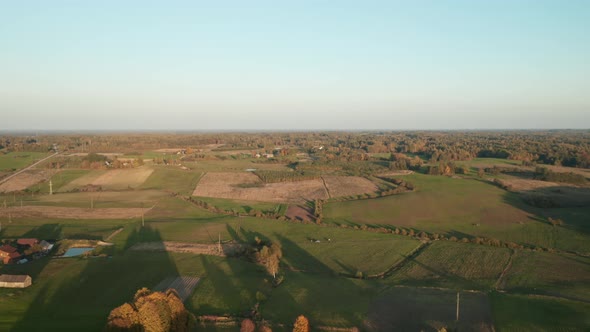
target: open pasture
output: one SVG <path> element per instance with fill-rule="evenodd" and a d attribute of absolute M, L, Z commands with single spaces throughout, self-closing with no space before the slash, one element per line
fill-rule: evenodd
<path fill-rule="evenodd" d="M 8 206 L 20 207 L 20 200 L 23 199 L 23 205 L 71 207 L 86 208 L 139 208 L 143 207 L 147 209 L 155 205 L 161 200 L 170 196 L 168 193 L 155 190 L 140 190 L 136 191 L 111 191 L 89 192 L 59 193 L 52 195 L 17 196 L 15 201 L 8 199 Z"/>
<path fill-rule="evenodd" d="M 154 170 L 144 182 L 138 187 L 141 189 L 154 189 L 180 193 L 184 195 L 189 195 L 194 189 L 202 175 L 202 173 L 191 170 L 184 170 L 177 167 L 163 166 L 154 166 Z"/>
<path fill-rule="evenodd" d="M 339 202 L 331 202 L 324 205 L 324 222 L 367 224 L 376 224 L 391 225 L 438 231 L 448 231 L 464 225 L 473 228 L 473 224 L 490 225 L 514 224 L 530 222 L 530 214 L 510 204 L 505 198 L 506 192 L 500 188 L 488 183 L 470 179 L 461 179 L 438 176 L 432 176 L 420 174 L 405 175 L 404 180 L 412 182 L 417 190 L 413 192 L 367 200 Z"/>
<path fill-rule="evenodd" d="M 0 154 L 0 171 L 9 171 L 21 169 L 27 166 L 32 164 L 36 161 L 48 156 L 48 153 L 42 152 L 10 152 L 5 154 Z"/>
<path fill-rule="evenodd" d="M 495 326 L 498 331 L 519 332 L 528 332 L 573 331 L 588 331 L 590 327 L 590 304 L 576 301 L 546 297 L 519 295 L 515 295 L 500 293 L 491 293 L 490 299 Z"/>
<path fill-rule="evenodd" d="M 569 254 L 561 254 L 542 252 L 536 252 L 518 251 L 513 259 L 512 266 L 506 275 L 504 289 L 509 291 L 522 292 L 528 292 L 568 297 L 574 299 L 581 299 L 585 301 L 590 301 L 590 258 L 577 256 Z"/>
<path fill-rule="evenodd" d="M 475 289 L 488 289 L 492 288 L 508 262 L 510 255 L 510 249 L 471 244 L 457 243 L 449 241 L 436 241 L 417 256 L 412 258 L 389 279 L 394 282 L 410 285 L 429 286 L 436 286 L 452 288 Z"/>
<path fill-rule="evenodd" d="M 34 218 L 63 219 L 126 219 L 140 217 L 142 213 L 150 212 L 148 206 L 144 209 L 138 208 L 85 208 L 69 207 L 47 206 L 25 206 L 21 207 L 12 208 L 8 211 L 1 211 L 4 218 L 9 212 L 16 223 L 18 219 L 23 218 L 27 219 Z"/>
<path fill-rule="evenodd" d="M 82 188 L 88 185 L 98 186 L 108 190 L 117 190 L 135 188 L 139 187 L 150 175 L 154 170 L 145 166 L 131 169 L 119 169 L 104 171 L 93 171 L 74 180 L 61 188 L 60 191 L 69 191 Z"/>

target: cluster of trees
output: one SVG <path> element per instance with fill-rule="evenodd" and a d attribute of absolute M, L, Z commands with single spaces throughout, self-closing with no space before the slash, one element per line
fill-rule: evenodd
<path fill-rule="evenodd" d="M 242 321 L 240 327 L 240 332 L 272 332 L 272 330 L 268 324 L 264 321 L 260 323 L 257 330 L 257 324 L 251 319 L 247 318 Z M 308 319 L 305 316 L 301 315 L 297 317 L 294 323 L 292 332 L 309 332 L 310 328 Z"/>
<path fill-rule="evenodd" d="M 314 210 L 314 215 L 316 219 L 316 223 L 320 225 L 323 218 L 323 210 L 324 200 L 319 199 L 315 199 L 313 204 Z"/>
<path fill-rule="evenodd" d="M 256 237 L 254 246 L 253 250 L 250 255 L 253 261 L 260 265 L 264 266 L 267 271 L 273 278 L 275 285 L 277 285 L 281 283 L 283 279 L 282 275 L 278 277 L 280 261 L 282 257 L 282 251 L 280 245 L 277 243 L 267 243 L 263 241 Z"/>
<path fill-rule="evenodd" d="M 535 172 L 535 178 L 540 180 L 552 182 L 560 182 L 576 184 L 584 184 L 587 182 L 585 176 L 571 172 L 556 172 L 552 171 L 545 167 L 536 167 Z"/>
<path fill-rule="evenodd" d="M 227 210 L 217 207 L 214 205 L 205 201 L 190 196 L 184 199 L 202 208 L 215 213 L 230 215 L 235 216 L 243 216 L 240 212 L 234 209 Z M 272 219 L 284 219 L 284 217 L 278 213 L 278 210 L 267 211 L 263 211 L 255 209 L 251 209 L 247 215 L 254 217 Z"/>
<path fill-rule="evenodd" d="M 423 160 L 419 157 L 415 156 L 411 158 L 404 154 L 398 153 L 392 153 L 389 159 L 389 170 L 412 170 L 416 171 L 420 170 L 420 169 L 423 164 Z"/>
<path fill-rule="evenodd" d="M 153 292 L 146 288 L 142 288 L 136 292 L 132 303 L 126 303 L 112 310 L 109 315 L 107 325 L 105 331 L 111 332 L 126 331 L 154 331 L 161 332 L 174 331 L 176 332 L 191 331 L 196 321 L 194 315 L 187 310 L 175 291 L 171 289 L 165 292 Z"/>

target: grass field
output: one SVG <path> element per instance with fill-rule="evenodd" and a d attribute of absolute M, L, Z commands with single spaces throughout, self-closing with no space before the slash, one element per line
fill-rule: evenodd
<path fill-rule="evenodd" d="M 408 262 L 389 279 L 389 281 L 408 285 L 427 286 L 436 286 L 457 289 L 479 289 L 484 290 L 491 289 L 507 264 L 510 254 L 509 249 L 470 244 L 457 243 L 449 241 L 436 241 L 417 256 Z"/>
<path fill-rule="evenodd" d="M 194 189 L 202 175 L 202 173 L 193 171 L 182 170 L 182 169 L 163 166 L 154 166 L 154 171 L 147 179 L 144 183 L 139 186 L 140 189 L 155 189 L 171 191 L 180 193 L 184 195 L 189 195 Z"/>
<path fill-rule="evenodd" d="M 40 152 L 12 152 L 5 154 L 0 154 L 0 171 L 7 170 L 21 169 L 49 155 L 48 153 Z"/>
<path fill-rule="evenodd" d="M 515 292 L 526 292 L 553 295 L 557 295 L 590 301 L 590 258 L 581 257 L 568 254 L 558 254 L 542 252 L 518 252 L 513 259 L 513 263 L 511 268 L 506 276 L 506 284 L 504 289 Z"/>
<path fill-rule="evenodd" d="M 528 206 L 514 193 L 507 192 L 489 183 L 472 179 L 457 179 L 440 176 L 431 176 L 418 174 L 404 176 L 404 179 L 413 183 L 418 189 L 414 192 L 368 200 L 362 200 L 342 202 L 331 202 L 324 205 L 324 222 L 329 223 L 353 225 L 367 224 L 372 225 L 389 225 L 410 228 L 460 237 L 470 237 L 481 236 L 516 242 L 526 245 L 547 247 L 584 252 L 590 252 L 590 238 L 588 230 L 587 216 L 590 208 L 539 209 Z M 548 216 L 564 219 L 565 227 L 554 227 L 545 221 Z"/>
<path fill-rule="evenodd" d="M 588 331 L 590 328 L 590 304 L 574 301 L 537 297 L 496 293 L 492 293 L 490 297 L 492 307 L 492 311 L 497 331 L 517 332 L 582 331 Z"/>
<path fill-rule="evenodd" d="M 52 184 L 54 193 L 63 192 L 62 187 L 75 180 L 86 175 L 92 171 L 88 170 L 83 170 L 65 169 L 67 170 L 62 170 L 52 176 L 51 179 Z M 44 194 L 49 193 L 49 181 L 47 181 L 38 186 L 34 186 L 28 189 L 32 191 L 39 189 L 39 193 Z"/>
<path fill-rule="evenodd" d="M 251 201 L 233 200 L 220 198 L 202 197 L 195 197 L 196 199 L 207 202 L 216 207 L 225 210 L 233 210 L 241 214 L 247 214 L 254 210 L 265 212 L 273 212 L 279 215 L 284 215 L 287 208 L 287 204 L 268 203 L 264 202 L 255 201 Z"/>

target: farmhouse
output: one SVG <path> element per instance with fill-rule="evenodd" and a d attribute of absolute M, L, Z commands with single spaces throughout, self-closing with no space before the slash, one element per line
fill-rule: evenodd
<path fill-rule="evenodd" d="M 15 262 L 21 257 L 21 253 L 18 253 L 17 249 L 9 245 L 4 245 L 0 247 L 0 258 L 2 258 L 4 264 L 7 264 Z"/>
<path fill-rule="evenodd" d="M 0 275 L 0 288 L 24 288 L 29 287 L 32 283 L 32 278 L 28 275 L 9 275 L 3 274 L 5 275 Z"/>

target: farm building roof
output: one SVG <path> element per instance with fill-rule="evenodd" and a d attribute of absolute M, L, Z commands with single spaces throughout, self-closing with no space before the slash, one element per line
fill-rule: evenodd
<path fill-rule="evenodd" d="M 31 276 L 25 275 L 12 275 L 2 274 L 4 275 L 0 275 L 0 282 L 24 282 Z"/>
<path fill-rule="evenodd" d="M 17 251 L 17 249 L 9 245 L 4 245 L 0 247 L 0 251 L 2 251 L 6 253 L 13 253 Z"/>
<path fill-rule="evenodd" d="M 53 248 L 53 244 L 50 243 L 44 240 L 43 239 L 40 243 L 41 248 L 44 250 L 51 250 Z"/>
<path fill-rule="evenodd" d="M 16 258 L 21 257 L 21 254 L 17 252 L 13 252 L 9 254 L 8 257 L 12 258 Z"/>
<path fill-rule="evenodd" d="M 21 238 L 17 240 L 17 244 L 22 245 L 27 245 L 32 246 L 38 243 L 39 241 L 38 239 L 34 238 Z"/>

